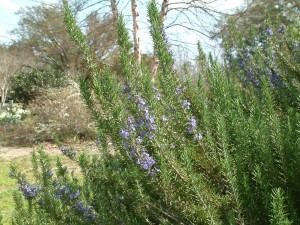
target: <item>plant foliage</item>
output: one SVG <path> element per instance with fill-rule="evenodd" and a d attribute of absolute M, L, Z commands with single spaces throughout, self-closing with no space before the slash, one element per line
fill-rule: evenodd
<path fill-rule="evenodd" d="M 159 61 L 159 69 L 156 82 L 152 83 L 150 73 L 143 65 L 137 66 L 132 54 L 132 45 L 121 16 L 118 23 L 118 36 L 122 69 L 118 77 L 107 68 L 99 69 L 87 44 L 85 37 L 78 27 L 66 3 L 64 5 L 65 23 L 74 41 L 83 54 L 83 58 L 90 73 L 90 82 L 80 79 L 81 94 L 98 128 L 97 144 L 101 150 L 101 156 L 84 154 L 77 156 L 74 149 L 64 146 L 58 141 L 58 145 L 63 154 L 78 162 L 82 172 L 82 182 L 57 160 L 55 168 L 41 148 L 31 156 L 36 180 L 34 184 L 31 183 L 13 166 L 11 175 L 16 178 L 26 201 L 22 199 L 20 192 L 15 194 L 16 210 L 13 220 L 16 224 L 279 224 L 300 224 L 300 183 L 299 179 L 300 167 L 300 137 L 299 88 L 297 78 L 299 63 L 293 54 L 288 55 L 291 59 L 283 60 L 279 53 L 288 47 L 271 47 L 281 44 L 272 39 L 265 51 L 277 50 L 274 64 L 270 62 L 270 55 L 257 48 L 255 54 L 249 53 L 244 69 L 238 66 L 242 51 L 238 51 L 228 63 L 223 67 L 210 56 L 206 58 L 199 44 L 199 66 L 201 73 L 195 82 L 188 73 L 182 80 L 173 68 L 174 62 L 155 1 L 151 0 L 148 5 L 148 14 L 151 25 L 150 31 Z M 255 70 L 259 64 L 258 73 L 252 72 L 257 80 L 249 80 L 246 84 L 244 79 L 251 70 Z M 290 77 L 288 71 L 294 71 Z M 272 71 L 269 75 L 267 68 Z"/>

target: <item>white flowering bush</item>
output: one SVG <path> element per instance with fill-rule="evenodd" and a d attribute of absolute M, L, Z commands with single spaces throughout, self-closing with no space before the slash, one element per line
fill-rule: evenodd
<path fill-rule="evenodd" d="M 30 110 L 32 122 L 36 136 L 40 140 L 52 140 L 52 133 L 57 133 L 63 140 L 76 138 L 91 139 L 96 137 L 96 131 L 94 122 L 93 122 L 89 113 L 84 104 L 83 100 L 80 95 L 78 84 L 72 81 L 68 81 L 69 85 L 65 86 L 66 87 L 44 89 L 43 94 L 38 96 L 28 104 L 27 108 Z"/>
<path fill-rule="evenodd" d="M 13 124 L 20 123 L 24 117 L 25 115 L 29 113 L 29 111 L 23 109 L 17 108 L 10 108 L 12 109 L 2 110 L 0 112 L 0 124 Z"/>

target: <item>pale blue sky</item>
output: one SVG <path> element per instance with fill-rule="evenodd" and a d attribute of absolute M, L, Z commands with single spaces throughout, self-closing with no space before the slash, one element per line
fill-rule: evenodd
<path fill-rule="evenodd" d="M 37 3 L 31 0 L 0 0 L 0 42 L 8 43 L 9 42 L 11 37 L 8 32 L 16 27 L 18 21 L 18 17 L 15 13 L 22 7 L 31 6 Z M 58 2 L 56 1 L 58 0 L 46 0 L 43 2 L 48 3 Z"/>
<path fill-rule="evenodd" d="M 15 13 L 22 7 L 31 6 L 37 3 L 35 0 L 0 0 L 0 43 L 9 43 L 13 38 L 8 32 L 16 27 L 18 21 L 18 17 Z M 220 10 L 225 11 L 241 6 L 243 0 L 216 0 L 218 1 L 212 5 L 216 10 Z M 143 37 L 143 33 L 148 33 L 141 30 L 141 48 L 151 51 L 151 47 L 147 42 L 148 36 Z M 195 37 L 191 34 L 181 35 L 186 32 L 179 29 L 180 37 L 187 40 L 183 41 L 191 41 L 196 43 L 199 37 Z M 138 3 L 138 9 L 140 8 L 140 14 L 141 16 L 137 19 L 143 20 L 144 16 L 141 8 L 144 8 L 148 0 L 139 0 Z M 44 0 L 45 4 L 50 3 L 56 3 L 58 0 Z M 145 26 L 143 26 L 143 21 L 140 21 L 140 28 L 148 28 Z M 176 2 L 180 0 L 172 0 L 169 2 Z M 179 1 L 182 2 L 182 0 Z"/>

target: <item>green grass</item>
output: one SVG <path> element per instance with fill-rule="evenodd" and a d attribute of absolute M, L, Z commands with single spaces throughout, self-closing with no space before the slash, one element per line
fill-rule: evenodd
<path fill-rule="evenodd" d="M 16 181 L 8 177 L 10 171 L 9 166 L 10 162 L 6 159 L 0 158 L 0 213 L 2 214 L 3 218 L 3 224 L 9 224 L 10 219 L 14 206 L 12 195 L 13 194 L 13 190 L 16 189 Z"/>
<path fill-rule="evenodd" d="M 10 224 L 10 220 L 14 207 L 13 196 L 13 192 L 18 189 L 17 181 L 9 177 L 10 168 L 9 167 L 11 163 L 17 164 L 21 171 L 27 174 L 28 178 L 31 178 L 31 166 L 30 155 L 26 155 L 28 156 L 19 157 L 11 159 L 0 158 L 0 213 L 2 214 L 3 218 L 3 224 Z"/>

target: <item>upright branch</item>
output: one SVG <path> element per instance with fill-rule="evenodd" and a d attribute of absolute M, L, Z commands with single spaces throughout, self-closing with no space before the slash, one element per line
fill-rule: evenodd
<path fill-rule="evenodd" d="M 119 15 L 117 7 L 116 2 L 115 0 L 111 0 L 111 6 L 113 17 L 114 25 L 116 25 L 118 20 L 118 13 Z"/>
<path fill-rule="evenodd" d="M 154 49 L 152 64 L 151 66 L 151 70 L 152 80 L 154 83 L 156 74 L 158 67 L 158 61 L 157 54 Z M 163 0 L 162 5 L 161 11 L 160 14 L 161 20 L 164 24 L 164 20 L 165 21 L 168 9 L 168 0 Z"/>
<path fill-rule="evenodd" d="M 132 0 L 131 3 L 132 8 L 133 24 L 133 28 L 134 46 L 134 53 L 135 59 L 137 63 L 138 64 L 139 64 L 141 59 L 140 54 L 139 43 L 140 45 L 139 31 L 139 27 L 137 23 L 137 18 L 139 15 L 137 11 L 137 7 L 136 0 Z"/>
<path fill-rule="evenodd" d="M 168 0 L 163 0 L 161 11 L 160 16 L 162 21 L 164 22 L 165 20 L 168 9 Z"/>

